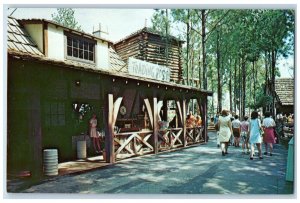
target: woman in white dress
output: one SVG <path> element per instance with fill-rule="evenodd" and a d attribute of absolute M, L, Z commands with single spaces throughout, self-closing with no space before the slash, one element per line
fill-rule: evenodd
<path fill-rule="evenodd" d="M 225 110 L 224 109 L 221 113 L 221 116 L 219 116 L 218 124 L 219 128 L 219 131 L 218 138 L 220 142 L 221 146 L 222 155 L 225 156 L 225 154 L 228 154 L 228 143 L 230 139 L 232 132 L 232 125 L 230 117 L 228 116 L 228 112 Z"/>
<path fill-rule="evenodd" d="M 262 140 L 261 133 L 262 128 L 261 127 L 261 123 L 259 119 L 258 118 L 258 112 L 254 111 L 251 114 L 251 119 L 249 127 L 249 132 L 250 136 L 249 141 L 251 148 L 250 156 L 250 160 L 253 160 L 254 152 L 254 145 L 256 145 L 259 152 L 259 158 L 262 159 L 263 159 L 262 154 L 261 144 Z"/>

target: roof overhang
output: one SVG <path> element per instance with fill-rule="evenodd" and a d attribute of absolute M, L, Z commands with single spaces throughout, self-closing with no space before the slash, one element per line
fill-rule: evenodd
<path fill-rule="evenodd" d="M 87 65 L 83 64 L 85 63 L 78 63 L 71 61 L 66 60 L 64 61 L 56 60 L 47 58 L 47 57 L 42 56 L 32 55 L 24 53 L 11 50 L 8 50 L 8 56 L 10 56 L 18 60 L 36 61 L 37 62 L 55 65 L 60 66 L 67 68 L 79 70 L 84 71 L 92 72 L 104 75 L 125 79 L 129 79 L 138 81 L 142 83 L 149 83 L 157 85 L 164 86 L 171 89 L 177 89 L 181 90 L 185 92 L 191 92 L 203 94 L 207 96 L 212 96 L 214 92 L 207 90 L 203 90 L 196 88 L 184 85 L 168 82 L 160 81 L 152 79 L 138 77 L 119 72 L 120 73 L 107 71 L 101 69 L 97 69 L 95 66 Z"/>

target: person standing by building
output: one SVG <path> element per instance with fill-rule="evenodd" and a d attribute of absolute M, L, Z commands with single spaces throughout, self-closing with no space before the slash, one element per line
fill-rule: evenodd
<path fill-rule="evenodd" d="M 200 115 L 198 115 L 196 116 L 195 125 L 197 127 L 201 127 L 202 125 L 202 121 Z"/>
<path fill-rule="evenodd" d="M 274 128 L 276 126 L 275 122 L 271 116 L 270 112 L 265 112 L 265 118 L 263 119 L 262 126 L 264 130 L 264 134 L 263 141 L 265 146 L 265 150 L 264 154 L 267 155 L 268 153 L 268 144 L 270 148 L 270 150 L 269 148 L 270 156 L 272 156 L 273 147 L 274 146 L 272 145 L 276 143 L 275 139 Z"/>
<path fill-rule="evenodd" d="M 261 135 L 261 131 L 262 129 L 260 121 L 258 118 L 258 113 L 257 111 L 253 111 L 251 114 L 251 118 L 249 128 L 249 132 L 250 136 L 249 139 L 251 151 L 250 154 L 250 160 L 253 160 L 254 152 L 254 146 L 255 144 L 257 148 L 259 153 L 259 158 L 262 159 L 263 159 L 262 154 L 261 144 L 262 140 Z"/>
<path fill-rule="evenodd" d="M 90 130 L 90 136 L 93 141 L 93 146 L 96 152 L 97 153 L 101 152 L 100 139 L 100 137 L 97 131 L 97 121 L 96 114 L 93 114 L 93 115 L 89 122 Z"/>
<path fill-rule="evenodd" d="M 247 148 L 247 154 L 249 154 L 250 153 L 249 148 L 249 127 L 248 116 L 244 116 L 244 118 L 242 122 L 241 123 L 241 130 L 242 146 L 243 154 L 245 154 L 245 148 Z"/>
<path fill-rule="evenodd" d="M 240 140 L 240 135 L 241 127 L 241 123 L 239 119 L 239 117 L 240 116 L 236 115 L 235 114 L 234 119 L 232 122 L 232 126 L 234 139 L 234 146 L 237 147 L 241 147 L 239 146 Z"/>
<path fill-rule="evenodd" d="M 194 128 L 195 126 L 195 121 L 196 121 L 194 116 L 193 115 L 191 111 L 187 116 L 186 122 L 186 126 L 189 128 Z"/>
<path fill-rule="evenodd" d="M 230 137 L 232 133 L 232 124 L 230 118 L 229 116 L 228 118 L 228 114 L 226 110 L 222 110 L 221 115 L 220 117 L 219 115 L 218 125 L 219 133 L 218 135 L 221 146 L 222 155 L 225 156 L 225 154 L 228 154 L 228 144 Z"/>

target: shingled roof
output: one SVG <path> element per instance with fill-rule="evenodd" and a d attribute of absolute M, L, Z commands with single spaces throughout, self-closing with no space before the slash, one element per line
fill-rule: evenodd
<path fill-rule="evenodd" d="M 275 90 L 279 98 L 281 103 L 283 106 L 288 105 L 294 105 L 294 79 L 292 78 L 279 78 L 275 80 Z"/>
<path fill-rule="evenodd" d="M 128 73 L 128 70 L 127 65 L 121 58 L 117 53 L 111 46 L 109 49 L 109 56 L 110 68 L 113 72 L 117 72 Z"/>
<path fill-rule="evenodd" d="M 8 49 L 21 52 L 23 53 L 27 53 L 36 55 L 43 56 L 43 53 L 39 50 L 37 46 L 30 36 L 26 31 L 22 25 L 15 19 L 11 17 L 8 17 L 7 26 L 7 32 L 8 30 L 7 37 L 7 43 Z"/>

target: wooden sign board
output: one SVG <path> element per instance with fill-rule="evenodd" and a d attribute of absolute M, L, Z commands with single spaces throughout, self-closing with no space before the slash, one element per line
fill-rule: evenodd
<path fill-rule="evenodd" d="M 163 66 L 155 64 L 140 60 L 130 57 L 129 56 L 128 63 L 128 68 L 129 74 L 136 76 L 147 78 L 154 79 L 162 81 L 170 82 L 170 69 L 165 66 Z"/>

